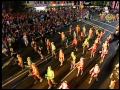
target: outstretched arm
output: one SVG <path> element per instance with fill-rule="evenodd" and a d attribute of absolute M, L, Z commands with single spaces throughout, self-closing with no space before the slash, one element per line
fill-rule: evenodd
<path fill-rule="evenodd" d="M 92 71 L 93 71 L 94 67 L 89 71 L 90 75 Z"/>

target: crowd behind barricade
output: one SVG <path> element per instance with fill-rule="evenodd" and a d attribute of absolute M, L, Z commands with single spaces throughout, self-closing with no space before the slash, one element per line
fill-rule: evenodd
<path fill-rule="evenodd" d="M 106 14 L 105 12 L 102 12 L 99 14 L 101 21 L 105 21 L 110 22 L 118 20 L 117 21 L 119 20 L 119 14 L 117 12 L 116 14 L 110 13 Z"/>

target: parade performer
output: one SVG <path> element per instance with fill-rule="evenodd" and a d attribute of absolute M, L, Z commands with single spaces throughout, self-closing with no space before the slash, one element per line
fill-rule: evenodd
<path fill-rule="evenodd" d="M 67 81 L 63 81 L 59 87 L 58 89 L 69 89 L 69 87 L 67 83 Z"/>
<path fill-rule="evenodd" d="M 96 44 L 98 48 L 98 45 L 102 42 L 100 42 L 98 37 L 97 37 L 94 42 L 94 44 Z"/>
<path fill-rule="evenodd" d="M 76 31 L 77 37 L 79 35 L 80 31 L 80 26 L 78 24 L 76 27 Z"/>
<path fill-rule="evenodd" d="M 35 64 L 36 63 L 32 63 L 31 67 L 32 69 L 32 75 L 35 80 L 36 80 L 34 84 L 36 84 L 36 83 L 39 78 L 40 83 L 41 81 L 42 83 L 43 79 L 40 74 L 40 72 L 38 68 Z"/>
<path fill-rule="evenodd" d="M 61 38 L 62 45 L 64 45 L 65 40 L 66 38 L 64 32 L 60 32 L 62 33 L 59 32 Z"/>
<path fill-rule="evenodd" d="M 49 39 L 47 39 L 46 42 L 48 54 L 50 53 L 51 43 Z"/>
<path fill-rule="evenodd" d="M 61 42 L 64 43 L 65 39 L 65 35 L 63 31 L 61 34 Z"/>
<path fill-rule="evenodd" d="M 85 40 L 82 45 L 83 47 L 83 55 L 85 51 L 86 46 L 88 49 L 89 47 L 89 39 L 90 41 L 89 35 Z"/>
<path fill-rule="evenodd" d="M 89 82 L 88 83 L 90 84 L 93 78 L 97 78 L 95 79 L 98 80 L 98 74 L 100 73 L 100 69 L 97 63 L 89 72 L 91 76 Z"/>
<path fill-rule="evenodd" d="M 86 36 L 86 28 L 87 27 L 83 26 L 83 30 L 82 28 L 85 38 Z"/>
<path fill-rule="evenodd" d="M 53 41 L 52 43 L 51 41 L 51 48 L 52 56 L 55 56 L 56 58 L 56 53 L 55 52 L 56 48 Z"/>
<path fill-rule="evenodd" d="M 119 21 L 119 14 L 117 12 L 116 16 L 115 16 L 117 21 Z"/>
<path fill-rule="evenodd" d="M 29 42 L 28 43 L 28 38 L 26 34 L 27 33 L 24 33 L 23 38 L 25 45 L 28 46 Z"/>
<path fill-rule="evenodd" d="M 90 28 L 89 33 L 89 35 L 88 35 L 90 39 L 93 38 L 93 32 L 92 28 Z"/>
<path fill-rule="evenodd" d="M 78 42 L 76 38 L 74 38 L 72 42 L 72 44 L 75 48 L 76 52 L 77 50 L 77 44 Z"/>
<path fill-rule="evenodd" d="M 48 74 L 45 74 L 46 79 L 47 77 L 49 87 L 48 88 L 49 90 L 52 86 L 52 84 L 56 84 L 54 81 L 55 75 L 54 77 L 54 72 L 51 67 L 52 66 L 48 66 L 47 73 Z"/>
<path fill-rule="evenodd" d="M 115 86 L 116 80 L 111 80 L 110 84 L 109 85 L 109 89 L 115 89 Z"/>
<path fill-rule="evenodd" d="M 27 57 L 27 61 L 28 67 L 33 68 L 31 67 L 32 63 L 31 58 L 29 57 Z"/>
<path fill-rule="evenodd" d="M 23 64 L 23 60 L 21 56 L 19 55 L 21 54 L 17 54 L 18 64 L 23 70 L 24 65 Z"/>
<path fill-rule="evenodd" d="M 77 71 L 77 77 L 81 71 L 81 76 L 83 73 L 84 63 L 84 59 L 86 58 L 81 57 L 79 63 L 78 61 L 75 65 L 77 68 L 78 73 Z"/>
<path fill-rule="evenodd" d="M 59 60 L 61 64 L 59 65 L 62 66 L 63 65 L 64 59 L 64 54 L 62 50 L 63 49 L 60 49 L 59 54 Z"/>
<path fill-rule="evenodd" d="M 91 57 L 89 58 L 93 58 L 95 54 L 98 47 L 98 45 L 94 43 L 92 47 L 87 50 L 91 50 Z"/>
<path fill-rule="evenodd" d="M 99 30 L 98 29 L 94 29 L 96 30 L 95 33 L 97 37 L 99 34 Z"/>
<path fill-rule="evenodd" d="M 81 38 L 80 38 L 82 41 L 85 37 L 84 32 L 82 30 L 80 34 Z"/>
<path fill-rule="evenodd" d="M 30 57 L 27 57 L 27 66 L 29 69 L 29 75 L 28 76 L 32 74 L 32 62 Z"/>
<path fill-rule="evenodd" d="M 100 42 L 101 41 L 103 36 L 104 36 L 105 32 L 106 31 L 103 32 L 102 30 L 98 36 Z"/>
<path fill-rule="evenodd" d="M 71 68 L 69 69 L 73 69 L 75 66 L 76 58 L 76 54 L 75 56 L 74 52 L 71 52 L 71 58 L 72 56 L 71 64 Z"/>
<path fill-rule="evenodd" d="M 101 62 L 99 63 L 102 63 L 108 53 L 108 48 L 104 48 L 103 50 L 102 48 L 101 55 Z"/>
<path fill-rule="evenodd" d="M 105 43 L 103 43 L 102 47 L 102 51 L 98 52 L 101 53 L 101 59 L 100 63 L 102 63 L 108 53 L 108 48 L 109 46 L 108 41 L 105 41 Z"/>
<path fill-rule="evenodd" d="M 73 38 L 77 38 L 77 35 L 75 31 L 73 33 Z"/>
<path fill-rule="evenodd" d="M 110 34 L 107 38 L 107 42 L 110 43 L 112 40 L 112 35 Z"/>

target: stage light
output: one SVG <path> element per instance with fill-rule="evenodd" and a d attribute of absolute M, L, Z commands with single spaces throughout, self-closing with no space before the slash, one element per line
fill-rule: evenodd
<path fill-rule="evenodd" d="M 35 9 L 39 11 L 46 10 L 46 9 L 45 5 L 44 7 L 35 7 Z"/>

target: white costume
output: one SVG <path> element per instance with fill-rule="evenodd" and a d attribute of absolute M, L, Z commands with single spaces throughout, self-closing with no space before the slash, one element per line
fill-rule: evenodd
<path fill-rule="evenodd" d="M 69 89 L 67 83 L 65 82 L 63 82 L 58 89 Z"/>
<path fill-rule="evenodd" d="M 28 46 L 28 40 L 26 35 L 24 35 L 23 38 L 25 45 Z"/>

